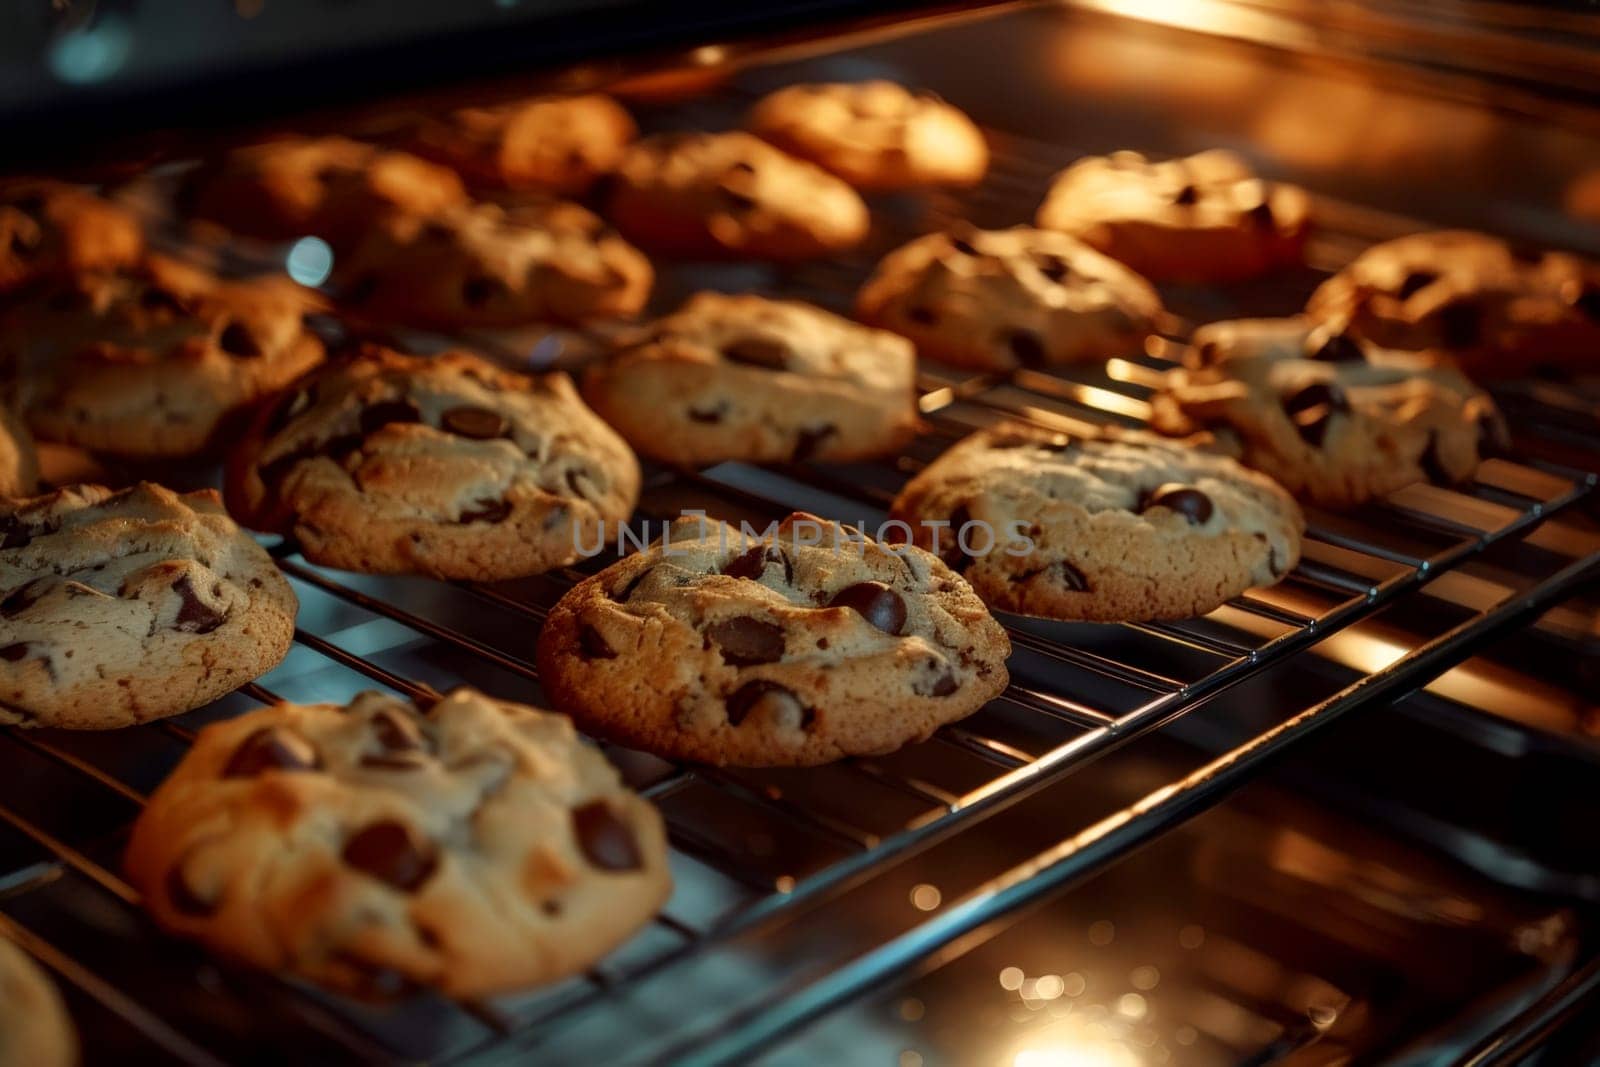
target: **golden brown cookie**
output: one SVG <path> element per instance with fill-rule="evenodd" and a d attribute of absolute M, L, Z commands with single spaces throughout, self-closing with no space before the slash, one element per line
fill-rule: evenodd
<path fill-rule="evenodd" d="M 427 707 L 372 691 L 346 704 L 279 704 L 209 727 L 150 801 L 134 828 L 126 862 L 129 877 L 162 927 L 265 969 L 288 972 L 355 995 L 384 996 L 429 986 L 453 997 L 475 997 L 514 990 L 581 972 L 647 922 L 665 900 L 671 884 L 662 819 L 648 803 L 627 790 L 600 752 L 577 736 L 568 719 L 462 688 Z"/>
<path fill-rule="evenodd" d="M 649 326 L 643 336 L 589 369 L 583 388 L 589 403 L 639 451 L 668 463 L 695 467 L 730 460 L 760 463 L 849 461 L 896 451 L 915 434 L 918 424 L 912 344 L 895 334 L 862 326 L 803 303 L 704 291 L 690 299 L 681 309 Z"/>
<path fill-rule="evenodd" d="M 964 113 L 930 93 L 913 91 L 893 82 L 878 80 L 864 82 L 792 85 L 768 95 L 755 105 L 747 123 L 752 132 L 789 153 L 818 164 L 861 190 L 886 191 L 937 185 L 966 186 L 980 182 L 988 168 L 988 148 L 980 129 Z"/>
<path fill-rule="evenodd" d="M 21 398 L 29 424 L 38 437 L 133 459 L 182 457 L 203 453 L 232 415 L 282 387 L 323 359 L 324 346 L 304 318 L 324 305 L 317 295 L 279 275 L 230 281 L 167 257 L 150 254 L 135 266 L 115 273 L 94 273 L 31 288 L 0 315 L 0 361 L 14 360 L 20 372 Z"/>
<path fill-rule="evenodd" d="M 376 573 L 415 573 L 447 578 L 492 580 L 530 575 L 572 562 L 584 547 L 615 539 L 615 526 L 630 516 L 641 478 L 632 451 L 579 398 L 569 378 L 560 372 L 531 377 L 509 372 L 463 350 L 426 358 L 371 346 L 322 369 L 293 386 L 263 417 L 230 458 L 227 481 L 229 509 L 249 526 L 293 534 L 307 558 L 326 565 Z"/>
<path fill-rule="evenodd" d="M 1225 282 L 1255 277 L 1270 270 L 1301 263 L 1310 217 L 1310 198 L 1298 187 L 1261 181 L 1241 158 L 1225 150 L 1209 150 L 1186 158 L 1157 162 L 1131 151 L 1081 160 L 1058 175 L 1037 214 L 1038 226 L 1069 233 L 1154 281 Z"/>
<path fill-rule="evenodd" d="M 634 143 L 621 162 L 608 198 L 607 215 L 626 236 L 651 252 L 682 258 L 799 260 L 829 256 L 853 247 L 865 237 L 869 224 L 868 209 L 851 186 L 813 164 L 797 159 L 748 133 L 736 132 L 660 134 Z"/>
<path fill-rule="evenodd" d="M 858 295 L 856 312 L 862 320 L 901 334 L 913 340 L 923 356 L 959 367 L 995 372 L 1094 361 L 1138 351 L 1163 316 L 1160 299 L 1149 283 L 1121 264 L 1061 233 L 1019 227 L 1000 231 L 965 231 L 924 235 L 885 257 Z"/>
<path fill-rule="evenodd" d="M 538 665 L 545 690 L 589 732 L 669 758 L 739 766 L 802 766 L 892 751 L 974 711 L 1006 686 L 1009 639 L 964 581 L 933 556 L 909 546 L 888 546 L 809 515 L 794 514 L 763 536 L 716 523 L 677 522 L 659 542 L 575 586 L 553 609 L 538 639 Z"/>
<path fill-rule="evenodd" d="M 135 263 L 144 249 L 143 227 L 131 212 L 82 188 L 46 179 L 0 179 L 0 293 L 32 282 L 80 275 L 85 272 L 113 270 Z"/>
<path fill-rule="evenodd" d="M 613 170 L 638 131 L 627 111 L 611 98 L 600 93 L 575 96 L 543 96 L 492 107 L 460 109 L 443 118 L 423 120 L 410 135 L 406 144 L 415 152 L 454 169 L 474 186 L 492 189 L 533 190 L 568 196 L 582 194 L 601 176 Z"/>

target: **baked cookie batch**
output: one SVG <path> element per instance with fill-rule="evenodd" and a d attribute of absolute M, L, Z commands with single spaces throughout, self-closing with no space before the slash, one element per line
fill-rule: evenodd
<path fill-rule="evenodd" d="M 785 262 L 852 255 L 872 238 L 870 196 L 980 183 L 990 158 L 979 126 L 936 96 L 877 81 L 789 87 L 756 103 L 743 130 L 648 135 L 607 96 L 548 97 L 403 121 L 382 145 L 337 137 L 282 137 L 207 160 L 183 181 L 177 207 L 196 225 L 259 245 L 320 237 L 333 259 L 321 293 L 275 275 L 235 278 L 151 249 L 137 214 L 86 189 L 41 179 L 0 181 L 0 724 L 104 730 L 184 713 L 271 671 L 294 641 L 296 595 L 253 532 L 280 536 L 316 565 L 483 582 L 549 573 L 614 540 L 636 511 L 643 479 L 636 453 L 666 466 L 836 464 L 901 454 L 919 432 L 917 356 L 992 379 L 1137 354 L 1173 324 L 1153 283 L 1222 284 L 1302 265 L 1313 202 L 1221 150 L 1160 162 L 1127 151 L 1078 161 L 1054 179 L 1030 227 L 934 231 L 882 256 L 847 318 L 797 300 L 703 291 L 648 320 L 656 257 Z M 207 727 L 134 826 L 126 870 L 159 925 L 229 956 L 361 997 L 422 988 L 477 998 L 581 972 L 647 922 L 671 891 L 663 820 L 575 730 L 670 759 L 736 766 L 806 766 L 896 750 L 976 711 L 1008 686 L 1009 637 L 990 611 L 1105 622 L 1190 618 L 1286 576 L 1301 558 L 1302 506 L 1354 508 L 1416 482 L 1458 485 L 1510 442 L 1494 403 L 1473 379 L 1591 362 L 1600 345 L 1600 272 L 1572 255 L 1523 256 L 1491 236 L 1443 231 L 1374 246 L 1316 290 L 1302 316 L 1203 325 L 1151 398 L 1151 430 L 1067 435 L 1020 422 L 979 429 L 912 474 L 889 507 L 891 540 L 799 512 L 760 532 L 707 520 L 675 522 L 651 545 L 576 583 L 550 612 L 530 651 L 556 715 L 465 688 L 431 701 L 368 692 L 344 704 L 278 704 Z M 49 984 L 0 940 L 0 1064 L 72 1056 L 73 1037 Z M 456 333 L 553 323 L 588 329 L 604 350 L 572 375 L 490 360 L 459 339 L 414 355 L 390 326 Z M 150 481 L 42 489 L 34 438 L 125 463 L 225 460 L 225 492 L 176 493 Z"/>

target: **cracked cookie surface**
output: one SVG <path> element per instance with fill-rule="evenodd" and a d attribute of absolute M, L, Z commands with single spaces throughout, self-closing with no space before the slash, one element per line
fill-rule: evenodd
<path fill-rule="evenodd" d="M 553 608 L 538 642 L 538 664 L 546 691 L 589 732 L 668 758 L 738 766 L 803 766 L 897 749 L 973 712 L 1006 686 L 1009 639 L 964 581 L 933 557 L 916 549 L 853 539 L 833 523 L 796 513 L 764 539 L 718 523 L 681 521 L 661 541 L 577 585 Z"/>
<path fill-rule="evenodd" d="M 850 461 L 895 451 L 913 436 L 918 425 L 912 344 L 895 334 L 866 327 L 801 302 L 704 292 L 692 297 L 680 310 L 648 326 L 643 338 L 590 368 L 583 391 L 595 410 L 642 452 L 665 462 L 694 467 L 733 459 L 758 463 Z"/>
<path fill-rule="evenodd" d="M 18 947 L 0 935 L 0 1067 L 70 1067 L 78 1062 L 78 1043 L 75 1028 L 55 987 L 40 968 Z"/>
<path fill-rule="evenodd" d="M 1271 480 L 1227 458 L 1150 435 L 1132 433 L 1084 439 L 1031 428 L 1004 426 L 977 432 L 957 443 L 908 483 L 893 503 L 892 514 L 912 527 L 914 543 L 939 553 L 994 608 L 1053 618 L 1116 621 L 1186 618 L 1206 613 L 1249 588 L 1276 584 L 1298 561 L 1304 520 L 1294 500 Z"/>
<path fill-rule="evenodd" d="M 394 216 L 373 227 L 335 267 L 341 301 L 364 316 L 442 329 L 465 327 L 506 327 L 541 321 L 580 323 L 590 319 L 637 314 L 647 300 L 655 274 L 647 259 L 586 209 L 572 202 L 530 201 L 509 207 L 483 202 L 430 215 Z"/>
<path fill-rule="evenodd" d="M 1505 241 L 1470 231 L 1438 231 L 1411 235 L 1374 245 L 1317 288 L 1307 304 L 1307 314 L 1316 322 L 1388 349 L 1445 353 L 1475 378 L 1516 375 L 1549 366 L 1593 370 L 1600 362 L 1600 268 L 1568 253 L 1545 253 L 1533 258 L 1520 257 Z"/>
<path fill-rule="evenodd" d="M 419 154 L 455 169 L 475 187 L 541 191 L 564 195 L 580 195 L 601 176 L 613 170 L 638 131 L 628 112 L 612 98 L 598 93 L 573 96 L 543 96 L 496 106 L 460 109 L 442 118 L 422 120 L 408 135 L 407 145 Z"/>
<path fill-rule="evenodd" d="M 267 240 L 288 240 L 307 235 L 319 235 L 341 251 L 378 221 L 395 214 L 432 214 L 466 202 L 467 196 L 459 177 L 447 168 L 407 153 L 334 136 L 288 138 L 237 148 L 195 177 L 190 214 L 219 223 L 235 233 Z"/>
<path fill-rule="evenodd" d="M 630 514 L 639 491 L 639 466 L 624 441 L 581 402 L 570 379 L 561 372 L 533 377 L 515 374 L 463 350 L 422 358 L 371 346 L 330 364 L 294 386 L 272 406 L 230 459 L 227 481 L 228 505 L 248 526 L 292 534 L 309 560 L 350 570 L 489 580 L 534 574 L 576 560 L 580 545 L 593 545 Z"/>
<path fill-rule="evenodd" d="M 150 459 L 189 456 L 205 451 L 227 418 L 284 385 L 323 360 L 324 344 L 306 325 L 306 316 L 324 306 L 315 294 L 278 275 L 230 282 L 167 257 L 152 255 L 135 267 L 115 273 L 85 275 L 34 290 L 0 315 L 0 354 L 17 362 L 26 419 L 38 437 L 125 457 Z"/>
<path fill-rule="evenodd" d="M 935 185 L 968 186 L 980 181 L 988 168 L 988 149 L 982 133 L 967 115 L 931 93 L 912 91 L 894 82 L 874 80 L 856 83 L 803 84 L 786 87 L 764 97 L 753 107 L 747 125 L 755 134 L 798 157 L 818 164 L 861 190 L 884 191 Z"/>
<path fill-rule="evenodd" d="M 460 688 L 424 710 L 403 699 L 371 691 L 347 704 L 274 705 L 207 728 L 147 806 L 134 828 L 126 860 L 129 877 L 162 927 L 262 968 L 291 973 L 357 996 L 392 996 L 425 986 L 459 998 L 520 989 L 582 971 L 650 919 L 671 890 L 662 820 L 651 805 L 628 790 L 599 751 L 578 737 L 569 719 Z"/>
<path fill-rule="evenodd" d="M 1385 350 L 1302 319 L 1217 322 L 1195 331 L 1184 369 L 1169 373 L 1166 386 L 1152 398 L 1152 424 L 1162 432 L 1183 437 L 1203 430 L 1214 434 L 1221 449 L 1273 478 L 1296 495 L 1326 507 L 1351 507 L 1420 481 L 1449 486 L 1471 479 L 1481 459 L 1507 446 L 1506 428 L 1491 398 L 1454 369 Z"/>
<path fill-rule="evenodd" d="M 135 263 L 145 248 L 142 228 L 135 216 L 124 208 L 80 187 L 50 180 L 21 178 L 0 180 L 0 293 L 37 281 L 76 276 L 86 272 L 113 270 Z"/>
<path fill-rule="evenodd" d="M 852 248 L 866 236 L 870 222 L 866 205 L 848 184 L 814 164 L 796 158 L 745 132 L 658 134 L 635 143 L 622 158 L 608 197 L 607 214 L 624 234 L 648 250 L 679 258 L 738 258 L 793 260 L 824 257 Z"/>
<path fill-rule="evenodd" d="M 1226 150 L 1211 150 L 1184 158 L 1158 162 L 1129 151 L 1079 160 L 1056 177 L 1037 214 L 1038 226 L 1069 233 L 1154 281 L 1223 282 L 1241 280 L 1302 262 L 1310 214 L 1310 199 L 1298 187 L 1261 181 L 1242 158 Z"/>
<path fill-rule="evenodd" d="M 885 257 L 860 291 L 856 306 L 860 319 L 911 338 L 922 355 L 957 367 L 996 372 L 1100 360 L 1137 351 L 1163 315 L 1159 298 L 1150 284 L 1121 264 L 1061 233 L 1020 227 L 1007 230 L 940 233 L 922 236 Z"/>
<path fill-rule="evenodd" d="M 213 490 L 180 495 L 149 482 L 118 492 L 96 486 L 72 487 L 33 499 L 0 501 L 0 723 L 80 729 L 109 729 L 178 714 L 221 696 L 273 668 L 287 653 L 293 633 L 297 599 L 264 550 L 226 516 Z"/>

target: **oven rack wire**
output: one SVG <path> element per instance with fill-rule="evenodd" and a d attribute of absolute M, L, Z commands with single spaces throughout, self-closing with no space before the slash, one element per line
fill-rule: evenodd
<path fill-rule="evenodd" d="M 165 941 L 143 921 L 136 891 L 116 873 L 121 843 L 146 794 L 207 721 L 285 697 L 315 679 L 428 699 L 455 679 L 537 702 L 532 634 L 561 592 L 610 560 L 603 557 L 540 579 L 497 585 L 377 580 L 316 568 L 283 543 L 272 554 L 306 604 L 290 665 L 204 710 L 108 736 L 0 730 L 0 748 L 27 765 L 0 788 L 0 925 L 97 1015 L 127 1033 L 128 1048 L 194 1065 L 260 1058 L 260 1038 L 237 1020 L 270 1016 L 286 1044 L 367 1061 L 493 1062 L 538 1053 L 542 1062 L 627 1061 L 742 1062 L 787 1033 L 991 922 L 1078 881 L 1221 799 L 1278 753 L 1353 710 L 1405 694 L 1576 594 L 1600 573 L 1600 550 L 1563 554 L 1538 543 L 1553 528 L 1595 507 L 1596 474 L 1547 459 L 1491 460 L 1471 486 L 1398 495 L 1351 518 L 1312 513 L 1305 559 L 1285 583 L 1304 595 L 1292 600 L 1254 591 L 1229 602 L 1220 619 L 1097 628 L 1107 640 L 1081 641 L 1083 630 L 1004 618 L 1025 667 L 990 708 L 918 745 L 942 758 L 846 760 L 828 781 L 895 797 L 908 816 L 872 826 L 761 772 L 671 765 L 613 752 L 633 785 L 664 808 L 675 852 L 721 906 L 679 911 L 676 898 L 638 942 L 585 975 L 527 997 L 459 1004 L 419 996 L 391 1009 L 355 1004 L 292 981 L 235 971 Z M 899 864 L 1066 778 L 1092 761 L 1206 707 L 1248 681 L 1319 654 L 1316 647 L 1394 607 L 1432 597 L 1441 580 L 1528 546 L 1499 602 L 1448 614 L 1451 623 L 1329 697 L 1297 710 L 1183 778 L 983 882 L 917 921 L 845 951 L 826 969 L 761 974 L 737 997 L 659 1026 L 643 1041 L 625 1025 L 594 1026 L 726 957 L 735 968 L 748 946 L 872 883 Z M 693 473 L 650 468 L 639 516 L 659 522 L 691 501 L 725 517 L 777 518 L 798 507 L 852 523 L 882 517 L 896 487 L 963 432 L 1003 418 L 1075 432 L 1111 421 L 1135 424 L 1171 346 L 1107 366 L 997 377 L 926 370 L 919 384 L 929 433 L 898 458 L 839 470 L 800 465 L 765 471 L 732 464 Z M 932 219 L 1018 217 L 1018 205 L 1070 151 L 994 132 L 996 175 L 970 198 L 936 202 Z M 1518 440 L 1535 440 L 1555 426 L 1589 456 L 1600 456 L 1600 412 L 1586 396 L 1527 389 L 1516 394 Z M 839 306 L 870 261 L 846 269 L 806 267 L 777 279 L 782 290 Z M 773 841 L 809 841 L 789 872 L 776 873 L 770 850 L 741 850 L 715 825 L 724 805 Z M 143 952 L 169 958 L 172 986 L 143 990 L 111 956 Z M 1347 230 L 1330 235 L 1334 246 L 1354 250 L 1378 235 Z M 1233 295 L 1242 314 L 1254 305 L 1249 291 Z"/>

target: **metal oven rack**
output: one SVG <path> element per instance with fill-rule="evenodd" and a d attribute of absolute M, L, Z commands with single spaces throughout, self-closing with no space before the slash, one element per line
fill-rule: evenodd
<path fill-rule="evenodd" d="M 280 669 L 214 705 L 174 720 L 109 734 L 0 731 L 0 927 L 57 973 L 92 1039 L 136 1062 L 159 1058 L 202 1064 L 284 1058 L 499 1062 L 533 1054 L 542 1062 L 743 1061 L 783 1034 L 1003 915 L 1084 876 L 1215 802 L 1281 750 L 1355 708 L 1405 694 L 1571 597 L 1600 572 L 1600 550 L 1583 514 L 1595 502 L 1596 474 L 1543 459 L 1489 461 L 1473 484 L 1454 491 L 1422 486 L 1349 517 L 1312 513 L 1304 563 L 1277 590 L 1253 592 L 1194 622 L 1095 627 L 1006 619 L 1016 647 L 1013 685 L 986 709 L 906 752 L 797 774 L 674 766 L 638 753 L 611 752 L 633 785 L 660 805 L 669 822 L 679 891 L 655 923 L 588 975 L 527 995 L 459 1005 L 421 994 L 387 1006 L 349 1002 L 294 982 L 238 970 L 157 935 L 141 916 L 136 892 L 116 874 L 128 824 L 201 725 L 273 699 L 340 699 L 372 685 L 421 698 L 465 682 L 514 699 L 540 700 L 532 641 L 549 606 L 575 581 L 609 560 L 498 586 L 371 578 L 314 568 L 283 544 L 274 553 L 304 604 L 294 652 Z M 1054 828 L 1050 847 L 985 873 L 961 889 L 866 923 L 854 921 L 901 865 L 1063 780 L 1090 761 L 1198 712 L 1226 716 L 1217 699 L 1273 671 L 1292 670 L 1392 608 L 1436 607 L 1439 623 L 1426 638 L 1309 706 L 1288 708 L 1186 776 L 1101 820 Z M 930 432 L 895 460 L 828 469 L 804 465 L 764 472 L 732 463 L 701 472 L 648 471 L 640 516 L 660 520 L 688 506 L 764 522 L 798 507 L 852 522 L 880 520 L 898 484 L 968 429 L 1004 417 L 1070 430 L 1110 421 L 1138 422 L 1151 384 L 1173 349 L 1156 344 L 1148 354 L 1059 374 L 1021 372 L 1007 380 L 926 370 L 920 385 Z M 1049 174 L 1077 153 L 995 132 L 996 173 L 973 195 L 896 199 L 881 206 L 873 250 L 848 263 L 803 267 L 784 274 L 673 274 L 663 281 L 668 291 L 706 284 L 746 285 L 843 306 L 878 250 L 957 217 L 998 225 L 1027 217 Z M 1576 393 L 1557 411 L 1535 389 L 1516 394 L 1517 432 L 1531 447 L 1550 424 L 1600 462 L 1600 410 Z M 1373 239 L 1369 215 L 1324 204 L 1323 269 Z M 1286 310 L 1315 276 L 1230 293 L 1234 313 Z M 1438 592 L 1447 579 L 1491 565 L 1504 594 L 1476 607 Z M 746 101 L 731 91 L 677 112 L 671 121 L 709 122 Z"/>

